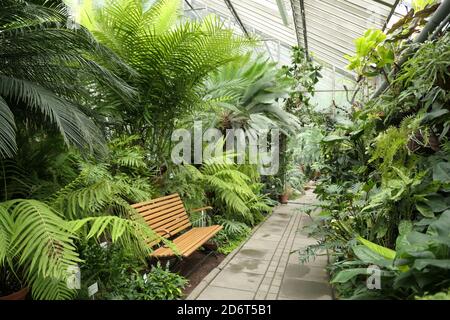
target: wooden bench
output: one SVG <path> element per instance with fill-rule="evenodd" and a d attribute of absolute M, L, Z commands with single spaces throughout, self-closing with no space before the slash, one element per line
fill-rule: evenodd
<path fill-rule="evenodd" d="M 144 219 L 151 229 L 155 231 L 160 235 L 171 240 L 176 247 L 182 257 L 188 257 L 221 230 L 223 226 L 216 225 L 205 227 L 192 227 L 189 217 L 185 209 L 183 202 L 178 194 L 170 195 L 131 205 Z M 161 246 L 150 255 L 158 258 L 170 257 L 175 255 L 172 249 L 166 246 Z M 191 212 L 197 212 L 212 208 L 210 207 L 205 207 L 192 210 Z M 151 247 L 157 245 L 160 241 L 157 241 L 149 244 Z M 182 232 L 182 234 L 175 238 L 174 237 Z"/>

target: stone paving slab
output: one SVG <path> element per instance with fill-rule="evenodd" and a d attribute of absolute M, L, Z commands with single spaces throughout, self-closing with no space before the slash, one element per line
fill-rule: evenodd
<path fill-rule="evenodd" d="M 254 293 L 251 291 L 247 291 L 235 289 L 226 288 L 214 286 L 208 286 L 197 298 L 197 300 L 252 300 L 254 297 Z"/>
<path fill-rule="evenodd" d="M 247 300 L 254 299 L 259 300 L 288 299 L 292 300 L 309 299 L 331 299 L 332 295 L 327 273 L 325 269 L 328 259 L 326 255 L 321 256 L 303 265 L 299 261 L 297 253 L 290 254 L 296 250 L 318 242 L 299 230 L 311 222 L 311 218 L 301 211 L 305 204 L 316 202 L 314 195 L 310 189 L 306 194 L 293 203 L 278 206 L 270 217 L 254 230 L 250 238 L 238 248 L 224 259 L 221 264 L 210 272 L 191 293 L 186 299 L 219 300 Z"/>

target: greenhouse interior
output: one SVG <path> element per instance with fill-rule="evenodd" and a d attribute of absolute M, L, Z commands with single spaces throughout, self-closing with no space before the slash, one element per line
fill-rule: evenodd
<path fill-rule="evenodd" d="M 450 33 L 450 0 L 0 0 L 0 300 L 177 300 L 187 304 L 207 300 L 450 300 Z M 239 315 L 254 311 L 240 308 Z"/>

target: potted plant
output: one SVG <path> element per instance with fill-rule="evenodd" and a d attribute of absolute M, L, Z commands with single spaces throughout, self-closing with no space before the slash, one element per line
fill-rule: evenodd
<path fill-rule="evenodd" d="M 29 291 L 28 287 L 24 285 L 23 281 L 22 281 L 17 273 L 13 272 L 13 270 L 7 266 L 0 267 L 0 300 L 25 300 L 26 297 Z"/>
<path fill-rule="evenodd" d="M 280 196 L 280 202 L 283 204 L 287 204 L 290 196 L 293 194 L 293 191 L 291 187 L 287 184 L 286 184 L 282 194 Z"/>

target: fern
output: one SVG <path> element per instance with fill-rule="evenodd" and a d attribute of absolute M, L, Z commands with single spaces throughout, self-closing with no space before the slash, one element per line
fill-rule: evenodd
<path fill-rule="evenodd" d="M 89 239 L 94 238 L 96 239 L 107 234 L 113 243 L 118 243 L 124 247 L 133 249 L 135 256 L 144 259 L 152 252 L 152 248 L 148 244 L 157 241 L 163 241 L 164 244 L 172 247 L 171 242 L 160 236 L 148 227 L 148 226 L 144 221 L 129 219 L 125 219 L 114 216 L 105 216 L 101 217 L 90 217 L 82 219 L 70 221 L 68 223 L 70 230 L 75 233 L 85 233 L 84 239 Z M 87 231 L 83 230 L 85 226 L 89 227 Z"/>
<path fill-rule="evenodd" d="M 372 155 L 371 161 L 380 160 L 382 161 L 380 169 L 384 171 L 386 170 L 396 162 L 401 162 L 407 154 L 407 150 L 408 132 L 405 128 L 397 128 L 391 127 L 384 132 L 379 135 L 375 140 L 375 149 Z"/>
<path fill-rule="evenodd" d="M 63 277 L 66 272 L 68 267 L 75 264 L 79 261 L 73 241 L 76 237 L 67 228 L 66 222 L 59 213 L 54 210 L 43 203 L 35 200 L 23 200 L 19 199 L 6 202 L 4 206 L 9 210 L 14 221 L 14 225 L 11 236 L 11 248 L 13 256 L 19 256 L 19 263 L 24 264 L 27 260 L 29 267 L 28 273 L 37 273 L 45 277 L 52 277 L 59 278 Z"/>
<path fill-rule="evenodd" d="M 239 237 L 248 235 L 251 231 L 251 228 L 246 225 L 246 224 L 241 222 L 228 219 L 221 217 L 220 217 L 216 219 L 216 222 L 223 226 L 223 231 L 230 237 Z"/>

